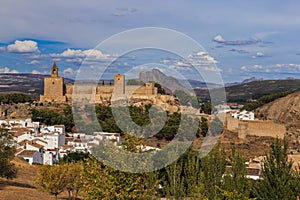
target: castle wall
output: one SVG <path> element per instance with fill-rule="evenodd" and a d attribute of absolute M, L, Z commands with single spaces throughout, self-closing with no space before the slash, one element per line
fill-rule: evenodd
<path fill-rule="evenodd" d="M 116 74 L 114 77 L 114 85 L 100 85 L 96 86 L 91 84 L 76 84 L 76 86 L 73 84 L 69 84 L 65 85 L 63 77 L 58 77 L 58 68 L 55 62 L 51 69 L 51 77 L 44 77 L 44 95 L 40 95 L 40 102 L 53 102 L 51 101 L 59 102 L 72 101 L 72 98 L 76 98 L 79 100 L 83 100 L 94 101 L 92 103 L 100 103 L 107 102 L 111 101 L 112 95 L 116 99 L 125 97 L 130 98 L 139 98 L 144 99 L 155 100 L 158 94 L 157 89 L 154 85 L 154 83 L 147 83 L 143 86 L 125 86 L 125 76 L 121 74 Z M 73 96 L 74 92 L 76 96 Z"/>
<path fill-rule="evenodd" d="M 278 124 L 274 123 L 273 121 L 267 120 L 255 120 L 243 121 L 236 119 L 233 118 L 229 115 L 227 115 L 226 122 L 226 126 L 227 130 L 235 132 L 237 132 L 239 138 L 244 139 L 249 135 L 263 137 L 274 137 L 274 138 L 278 137 L 279 139 L 283 139 L 285 134 L 286 130 L 285 126 Z"/>
<path fill-rule="evenodd" d="M 240 120 L 237 119 L 230 116 L 232 115 L 228 114 L 227 113 L 226 120 L 226 126 L 227 130 L 231 131 L 236 132 L 238 131 L 239 125 Z"/>

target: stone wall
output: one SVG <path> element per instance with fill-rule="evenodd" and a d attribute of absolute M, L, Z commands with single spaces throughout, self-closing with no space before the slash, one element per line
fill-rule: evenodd
<path fill-rule="evenodd" d="M 242 139 L 245 139 L 247 135 L 263 137 L 274 137 L 274 138 L 278 137 L 279 139 L 283 139 L 286 132 L 286 130 L 285 126 L 278 124 L 274 123 L 273 121 L 267 120 L 257 120 L 241 121 L 237 119 L 232 118 L 230 115 L 227 115 L 226 120 L 226 126 L 227 130 L 231 131 L 236 132 L 238 133 L 238 137 Z"/>

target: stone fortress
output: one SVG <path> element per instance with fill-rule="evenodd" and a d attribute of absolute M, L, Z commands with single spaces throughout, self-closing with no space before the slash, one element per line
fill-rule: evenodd
<path fill-rule="evenodd" d="M 127 98 L 137 102 L 141 100 L 143 101 L 147 101 L 153 104 L 158 104 L 162 105 L 165 109 L 171 112 L 175 112 L 179 111 L 179 106 L 174 104 L 176 104 L 176 100 L 175 96 L 158 94 L 158 88 L 154 86 L 154 82 L 148 82 L 141 86 L 133 85 L 126 85 L 125 76 L 122 74 L 115 74 L 113 84 L 98 84 L 96 87 L 95 85 L 82 83 L 83 84 L 64 84 L 64 78 L 58 75 L 59 69 L 55 62 L 51 68 L 51 77 L 44 77 L 44 95 L 40 95 L 40 102 L 56 102 L 61 103 L 68 102 L 72 102 L 73 94 L 76 89 L 76 97 L 78 93 L 81 99 L 90 99 L 90 103 L 101 104 L 110 104 L 112 99 L 121 98 Z"/>
<path fill-rule="evenodd" d="M 226 117 L 226 123 L 225 125 L 227 130 L 234 132 L 237 132 L 240 139 L 244 139 L 248 136 L 269 137 L 277 138 L 282 139 L 284 138 L 286 131 L 286 129 L 284 125 L 274 123 L 273 121 L 267 120 L 242 120 L 235 118 L 234 118 L 228 113 Z"/>

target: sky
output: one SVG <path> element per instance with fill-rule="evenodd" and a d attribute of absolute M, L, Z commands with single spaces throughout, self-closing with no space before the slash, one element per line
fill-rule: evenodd
<path fill-rule="evenodd" d="M 110 73 L 128 73 L 129 77 L 137 76 L 139 70 L 151 70 L 148 63 L 153 63 L 154 68 L 161 67 L 163 72 L 170 71 L 170 75 L 177 73 L 189 79 L 200 80 L 199 74 L 193 72 L 192 66 L 205 71 L 218 73 L 226 83 L 236 82 L 253 77 L 267 79 L 273 79 L 300 78 L 300 11 L 300 2 L 295 0 L 280 1 L 276 0 L 257 1 L 219 0 L 212 1 L 184 0 L 159 0 L 146 1 L 136 0 L 93 0 L 85 1 L 81 0 L 63 1 L 54 0 L 50 1 L 30 0 L 1 0 L 0 13 L 0 73 L 23 73 L 50 74 L 50 68 L 55 60 L 59 67 L 60 75 L 65 77 L 74 78 L 81 72 L 80 68 L 87 58 L 91 58 L 99 64 L 104 61 L 108 61 L 114 64 Z M 171 49 L 187 49 L 191 47 L 187 41 L 192 40 L 200 46 L 199 51 L 191 48 L 190 54 L 184 56 L 178 55 L 166 48 L 162 51 L 145 49 L 140 40 L 152 36 L 158 44 L 165 39 Z M 150 34 L 146 37 L 139 32 L 139 36 L 133 34 L 128 39 L 124 36 L 122 42 L 116 40 L 116 35 L 133 30 L 140 30 L 145 27 L 155 27 L 160 30 L 171 30 L 185 36 L 181 38 L 169 37 L 159 33 Z M 125 55 L 121 49 L 130 49 L 134 44 L 141 45 L 139 52 L 133 49 Z M 104 46 L 105 41 L 110 41 Z"/>

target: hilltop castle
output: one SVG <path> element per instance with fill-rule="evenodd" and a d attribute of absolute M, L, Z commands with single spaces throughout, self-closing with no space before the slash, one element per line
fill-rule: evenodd
<path fill-rule="evenodd" d="M 105 85 L 105 84 L 94 86 L 86 84 L 76 84 L 76 91 L 83 95 L 83 97 L 87 97 L 93 95 L 95 99 L 93 103 L 107 103 L 111 101 L 112 96 L 118 96 L 144 99 L 153 100 L 157 99 L 158 93 L 158 88 L 154 86 L 154 83 L 149 82 L 142 86 L 130 85 L 125 85 L 125 76 L 121 74 L 114 74 L 114 84 Z M 55 62 L 51 68 L 51 77 L 44 77 L 44 95 L 40 95 L 40 102 L 71 102 L 74 89 L 74 84 L 64 84 L 64 78 L 58 76 L 59 69 Z"/>

